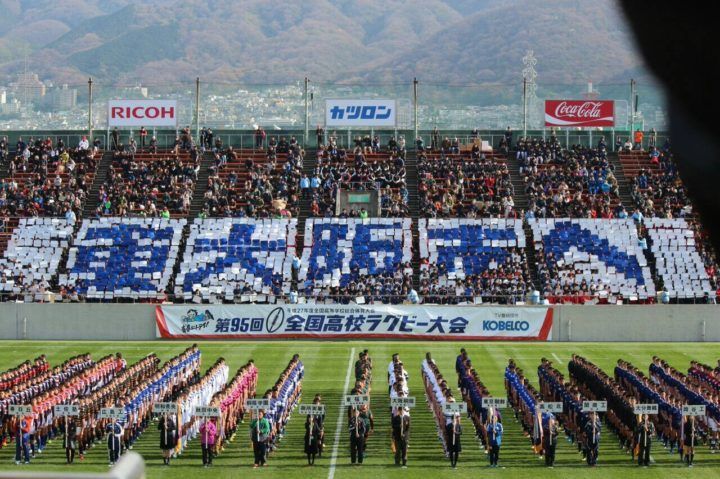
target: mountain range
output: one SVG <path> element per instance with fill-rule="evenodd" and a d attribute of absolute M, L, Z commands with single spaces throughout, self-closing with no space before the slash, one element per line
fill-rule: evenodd
<path fill-rule="evenodd" d="M 289 1 L 245 0 L 154 0 L 145 3 L 134 0 L 0 0 L 0 33 L 0 73 L 9 80 L 25 68 L 57 83 L 82 84 L 91 75 L 97 82 L 158 84 L 189 81 L 198 76 L 205 81 L 251 83 L 291 83 L 307 76 L 315 81 L 359 83 L 378 82 L 406 82 L 414 77 L 439 84 L 520 83 L 526 50 L 534 50 L 539 83 L 623 82 L 648 75 L 616 3 L 610 0 L 474 0 L 293 0 Z"/>

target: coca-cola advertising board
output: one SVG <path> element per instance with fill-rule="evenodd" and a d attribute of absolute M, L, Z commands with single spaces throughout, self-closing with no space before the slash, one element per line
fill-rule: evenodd
<path fill-rule="evenodd" d="M 615 123 L 614 101 L 610 100 L 545 100 L 545 126 L 568 127 L 613 127 Z"/>

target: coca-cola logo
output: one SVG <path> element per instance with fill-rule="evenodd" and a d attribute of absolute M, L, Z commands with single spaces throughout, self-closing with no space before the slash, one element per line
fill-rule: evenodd
<path fill-rule="evenodd" d="M 555 117 L 558 118 L 566 117 L 579 118 L 599 118 L 601 114 L 601 109 L 602 103 L 589 101 L 581 104 L 569 104 L 564 101 L 559 103 L 555 109 Z"/>
<path fill-rule="evenodd" d="M 614 102 L 606 100 L 547 100 L 545 107 L 545 122 L 546 126 L 554 126 L 577 127 L 586 126 L 591 127 L 610 126 L 614 126 Z"/>

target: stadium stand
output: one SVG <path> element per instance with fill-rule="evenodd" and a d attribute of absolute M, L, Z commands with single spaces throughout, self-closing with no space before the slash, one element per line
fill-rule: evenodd
<path fill-rule="evenodd" d="M 525 236 L 521 220 L 509 219 L 432 219 L 419 219 L 420 281 L 419 293 L 425 303 L 438 303 L 449 304 L 486 302 L 512 304 L 523 301 L 531 285 L 525 250 Z"/>
<path fill-rule="evenodd" d="M 68 273 L 59 275 L 59 285 L 75 287 L 79 294 L 86 295 L 88 300 L 111 300 L 119 298 L 135 300 L 165 300 L 165 290 L 170 280 L 174 264 L 179 252 L 180 240 L 186 219 L 144 218 L 101 218 L 97 220 L 84 220 L 77 234 L 75 244 L 70 250 L 67 265 Z"/>
<path fill-rule="evenodd" d="M 231 148 L 214 152 L 215 164 L 211 169 L 212 173 L 208 180 L 208 187 L 204 197 L 205 203 L 205 216 L 230 216 L 267 217 L 277 214 L 283 217 L 298 217 L 299 211 L 300 179 L 303 166 L 304 151 L 295 143 L 282 148 L 270 146 L 266 151 L 244 150 L 236 151 Z"/>
<path fill-rule="evenodd" d="M 309 180 L 309 194 L 311 198 L 311 216 L 335 216 L 337 189 L 370 190 L 379 190 L 381 194 L 381 211 L 383 217 L 401 217 L 409 215 L 408 202 L 409 193 L 406 185 L 405 150 L 392 147 L 385 151 L 369 149 L 357 146 L 350 157 L 344 149 L 331 146 L 319 148 L 317 155 L 317 165 L 312 176 Z M 359 217 L 361 212 L 354 210 L 341 212 L 341 217 Z"/>
<path fill-rule="evenodd" d="M 614 173 L 614 166 L 610 163 L 604 144 L 596 149 L 575 145 L 568 149 L 562 149 L 556 137 L 552 136 L 549 140 L 536 139 L 518 142 L 516 156 L 525 184 L 525 191 L 528 196 L 529 204 L 528 209 L 532 217 L 543 218 L 564 217 L 583 218 L 615 218 L 622 207 L 619 197 L 618 185 Z"/>
<path fill-rule="evenodd" d="M 17 144 L 15 154 L 10 156 L 8 167 L 8 178 L 0 179 L 0 216 L 64 216 L 69 208 L 77 215 L 80 214 L 96 172 L 97 162 L 93 151 L 86 148 L 68 149 L 60 139 L 56 144 L 49 138 L 45 141 L 31 139 L 26 143 L 20 139 Z"/>
<path fill-rule="evenodd" d="M 73 226 L 68 224 L 65 219 L 51 218 L 21 218 L 17 227 L 13 229 L 9 242 L 0 261 L 1 281 L 0 289 L 4 297 L 11 299 L 17 299 L 27 301 L 46 301 L 50 299 L 47 295 L 52 281 L 58 270 L 63 254 L 72 242 Z"/>
<path fill-rule="evenodd" d="M 187 301 L 232 302 L 263 302 L 272 300 L 265 295 L 281 296 L 289 294 L 293 259 L 296 253 L 296 240 L 297 219 L 274 219 L 223 218 L 219 219 L 196 219 L 190 228 L 182 263 L 175 279 L 175 295 Z"/>
<path fill-rule="evenodd" d="M 617 301 L 644 302 L 652 301 L 655 296 L 655 287 L 644 251 L 639 244 L 637 229 L 632 219 L 597 220 L 589 219 L 531 219 L 529 223 L 532 230 L 535 249 L 541 259 L 538 263 L 538 274 L 543 290 L 544 296 L 552 302 L 590 302 L 613 303 Z"/>
<path fill-rule="evenodd" d="M 442 154 L 439 158 L 430 158 L 422 153 L 418 159 L 419 184 L 418 188 L 421 216 L 431 218 L 437 217 L 448 218 L 453 217 L 512 216 L 514 212 L 513 187 L 507 165 L 504 157 L 490 153 L 486 155 L 481 153 L 479 148 L 476 144 L 471 153 Z"/>
<path fill-rule="evenodd" d="M 696 242 L 694 233 L 685 219 L 679 218 L 672 219 L 654 218 L 649 218 L 644 221 L 651 243 L 650 248 L 655 259 L 658 276 L 671 298 L 694 301 L 701 298 L 716 298 L 716 291 L 711 285 L 710 278 L 706 270 L 706 266 L 696 247 Z"/>
<path fill-rule="evenodd" d="M 304 237 L 305 243 L 298 276 L 307 300 L 319 302 L 327 301 L 369 303 L 379 302 L 396 304 L 404 301 L 412 287 L 411 247 L 412 243 L 411 219 L 374 218 L 365 220 L 346 218 L 307 219 Z"/>
<path fill-rule="evenodd" d="M 150 217 L 161 216 L 167 218 L 171 216 L 183 216 L 188 213 L 200 165 L 200 156 L 195 148 L 191 150 L 162 155 L 132 151 L 115 151 L 112 165 L 104 182 L 100 189 L 96 212 L 98 216 L 146 216 Z"/>

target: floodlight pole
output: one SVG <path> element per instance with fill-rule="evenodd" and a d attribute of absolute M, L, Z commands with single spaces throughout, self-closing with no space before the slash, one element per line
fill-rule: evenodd
<path fill-rule="evenodd" d="M 89 144 L 92 148 L 93 140 L 93 115 L 92 111 L 93 97 L 93 81 L 91 76 L 88 81 L 88 132 Z"/>
<path fill-rule="evenodd" d="M 200 125 L 199 121 L 200 97 L 200 78 L 198 77 L 196 78 L 195 99 L 195 109 L 196 131 L 196 143 L 199 144 L 200 142 Z"/>

